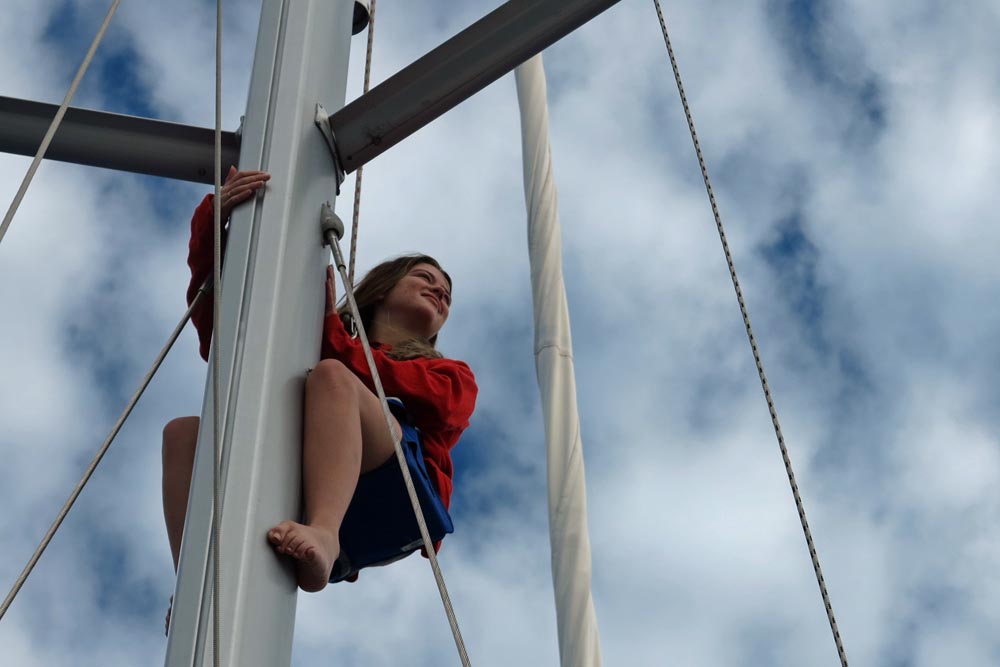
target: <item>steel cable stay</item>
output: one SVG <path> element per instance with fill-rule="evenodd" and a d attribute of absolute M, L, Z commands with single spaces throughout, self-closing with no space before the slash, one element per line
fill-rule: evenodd
<path fill-rule="evenodd" d="M 387 426 L 392 437 L 396 457 L 420 532 L 424 549 L 429 559 L 463 667 L 470 667 L 470 662 L 435 551 L 402 447 L 399 434 L 395 432 L 389 407 L 357 304 L 339 243 L 344 231 L 343 223 L 328 203 L 323 206 L 321 220 L 323 235 L 334 256 L 334 263 L 338 271 L 345 289 L 345 296 L 350 308 L 357 330 Z"/>
<path fill-rule="evenodd" d="M 752 329 L 748 311 L 738 279 L 734 263 L 726 237 L 721 217 L 699 141 L 695 129 L 693 120 L 659 0 L 653 0 L 688 126 L 730 274 L 755 363 L 789 482 L 828 620 L 842 667 L 848 667 L 846 652 L 839 632 L 815 545 L 778 418 L 777 411 L 764 370 L 763 364 Z"/>
<path fill-rule="evenodd" d="M 363 165 L 356 170 L 349 266 L 345 268 L 338 240 L 343 234 L 343 224 L 330 208 L 324 208 L 323 226 L 324 236 L 334 255 L 334 262 L 341 278 L 364 351 L 390 433 L 393 433 L 391 417 L 386 398 L 370 348 L 353 293 L 359 225 L 363 170 Z M 443 605 L 463 667 L 471 665 L 458 623 L 427 527 L 426 522 L 399 439 L 393 436 L 395 453 L 422 538 L 424 549 L 428 556 Z M 375 18 L 376 0 L 370 1 L 363 94 L 368 94 L 370 87 Z"/>
<path fill-rule="evenodd" d="M 361 165 L 356 172 L 349 265 L 345 267 L 338 240 L 343 236 L 343 224 L 330 208 L 324 208 L 323 226 L 324 236 L 334 255 L 334 262 L 342 281 L 363 348 L 389 430 L 393 432 L 390 412 L 370 347 L 353 294 L 359 226 L 363 170 Z M 471 665 L 458 623 L 426 524 L 426 520 L 419 502 L 399 439 L 393 436 L 395 453 L 422 538 L 424 549 L 428 556 L 439 592 L 460 658 L 464 667 Z M 368 94 L 370 87 L 375 18 L 376 0 L 370 1 L 363 94 Z"/>
<path fill-rule="evenodd" d="M 204 294 L 212 290 L 207 280 L 199 290 L 140 383 L 109 433 L 43 538 L 0 606 L 0 620 L 4 616 L 54 536 L 97 468 L 127 419 L 131 413 L 189 320 L 194 309 L 200 302 Z"/>
<path fill-rule="evenodd" d="M 88 68 L 98 47 L 102 41 L 112 18 L 118 7 L 121 0 L 113 0 L 103 22 L 90 46 L 78 70 L 39 147 L 12 202 L 9 207 L 0 226 L 0 243 L 1 243 L 29 187 L 52 140 L 56 133 L 82 79 Z"/>

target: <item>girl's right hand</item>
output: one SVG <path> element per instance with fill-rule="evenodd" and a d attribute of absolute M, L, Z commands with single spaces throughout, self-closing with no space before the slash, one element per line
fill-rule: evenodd
<path fill-rule="evenodd" d="M 237 171 L 235 167 L 231 166 L 221 190 L 220 202 L 221 206 L 220 212 L 223 221 L 228 220 L 234 207 L 250 199 L 258 189 L 262 188 L 271 177 L 267 172 L 253 170 Z"/>
<path fill-rule="evenodd" d="M 332 265 L 327 265 L 326 288 L 326 303 L 325 314 L 330 315 L 336 312 L 336 283 L 334 269 Z"/>

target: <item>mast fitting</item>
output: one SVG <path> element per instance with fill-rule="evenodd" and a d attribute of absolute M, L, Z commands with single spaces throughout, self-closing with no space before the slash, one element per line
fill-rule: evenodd
<path fill-rule="evenodd" d="M 338 240 L 342 238 L 345 232 L 345 227 L 343 222 L 340 218 L 334 211 L 331 203 L 328 201 L 321 206 L 321 226 L 324 238 L 331 246 L 330 235 L 332 232 Z"/>
<path fill-rule="evenodd" d="M 330 116 L 325 109 L 322 104 L 317 103 L 316 108 L 315 123 L 323 136 L 328 146 L 333 160 L 336 180 L 336 194 L 340 195 L 340 187 L 344 180 L 346 175 L 337 145 L 337 141 L 331 125 L 329 121 Z"/>

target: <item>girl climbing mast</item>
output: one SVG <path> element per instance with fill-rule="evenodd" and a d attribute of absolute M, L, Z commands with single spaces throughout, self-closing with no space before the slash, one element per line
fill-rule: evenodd
<path fill-rule="evenodd" d="M 306 378 L 303 442 L 303 522 L 290 518 L 269 529 L 267 538 L 277 553 L 295 560 L 298 583 L 303 590 L 320 591 L 330 580 L 353 579 L 360 568 L 392 561 L 409 554 L 419 546 L 419 533 L 394 456 L 393 438 L 402 435 L 403 447 L 436 548 L 452 527 L 447 513 L 452 487 L 452 464 L 449 452 L 467 426 L 474 407 L 477 389 L 472 371 L 462 362 L 444 358 L 435 348 L 436 337 L 449 316 L 452 281 L 432 257 L 411 254 L 376 265 L 354 290 L 363 323 L 370 336 L 378 372 L 391 401 L 395 434 L 389 435 L 360 343 L 349 332 L 355 326 L 343 308 L 337 311 L 332 268 L 327 275 L 327 306 L 320 362 Z M 175 566 L 178 558 L 197 431 L 197 417 L 173 419 L 164 430 L 164 510 Z M 211 270 L 213 197 L 209 194 L 194 213 L 188 263 L 192 273 L 189 300 Z M 267 173 L 231 169 L 220 196 L 223 218 L 267 183 Z M 211 337 L 211 301 L 192 313 L 206 359 Z"/>

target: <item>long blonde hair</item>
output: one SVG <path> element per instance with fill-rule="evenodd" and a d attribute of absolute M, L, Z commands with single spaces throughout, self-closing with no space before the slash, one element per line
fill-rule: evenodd
<path fill-rule="evenodd" d="M 452 286 L 451 278 L 434 258 L 421 254 L 408 254 L 381 263 L 372 268 L 353 289 L 363 325 L 366 331 L 370 333 L 377 305 L 415 265 L 423 263 L 439 269 L 448 281 L 449 291 Z M 395 344 L 386 354 L 397 361 L 421 357 L 430 358 L 441 358 L 443 355 L 435 349 L 437 334 L 429 339 L 417 337 Z M 346 301 L 338 307 L 338 313 L 348 331 L 354 331 L 354 319 Z"/>

